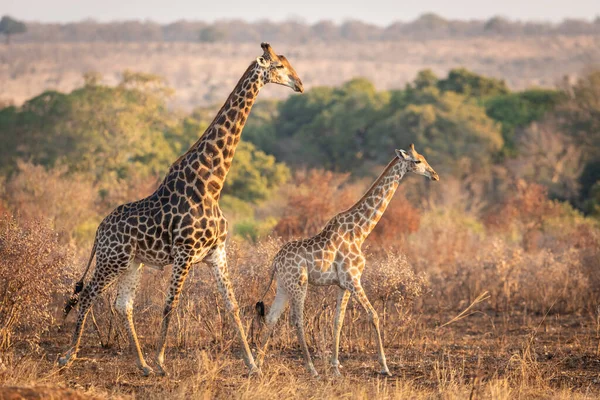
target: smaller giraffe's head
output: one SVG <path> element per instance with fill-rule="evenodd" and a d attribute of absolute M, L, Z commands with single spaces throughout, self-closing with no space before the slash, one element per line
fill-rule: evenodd
<path fill-rule="evenodd" d="M 262 56 L 258 57 L 256 61 L 259 67 L 264 70 L 265 83 L 274 83 L 290 87 L 295 91 L 301 93 L 304 91 L 302 82 L 294 69 L 288 61 L 285 56 L 276 54 L 268 43 L 262 43 L 261 46 L 264 52 Z"/>
<path fill-rule="evenodd" d="M 396 154 L 398 158 L 408 164 L 408 172 L 411 172 L 428 177 L 429 178 L 434 181 L 439 181 L 439 176 L 428 163 L 424 157 L 416 151 L 413 144 L 411 144 L 408 151 L 402 150 L 396 150 Z"/>

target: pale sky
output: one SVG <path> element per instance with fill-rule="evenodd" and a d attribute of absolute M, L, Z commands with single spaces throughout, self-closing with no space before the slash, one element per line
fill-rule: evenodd
<path fill-rule="evenodd" d="M 181 19 L 209 21 L 238 18 L 250 21 L 265 19 L 280 21 L 292 18 L 312 23 L 326 18 L 338 22 L 349 19 L 356 19 L 381 25 L 386 25 L 396 20 L 406 21 L 411 20 L 426 12 L 433 12 L 450 19 L 484 19 L 498 15 L 513 19 L 543 21 L 557 21 L 567 18 L 577 18 L 592 19 L 600 14 L 600 0 L 409 0 L 337 0 L 333 1 L 319 0 L 297 0 L 293 1 L 277 0 L 197 0 L 193 1 L 185 0 L 0 0 L 0 15 L 7 14 L 26 21 L 59 22 L 69 22 L 92 18 L 100 21 L 123 20 L 151 20 L 162 23 L 170 22 Z"/>

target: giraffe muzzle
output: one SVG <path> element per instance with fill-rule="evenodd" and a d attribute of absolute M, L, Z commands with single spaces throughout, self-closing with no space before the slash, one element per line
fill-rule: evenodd
<path fill-rule="evenodd" d="M 295 92 L 303 93 L 304 92 L 304 88 L 302 82 L 300 80 L 296 80 L 298 81 L 295 81 L 294 88 L 293 88 Z"/>

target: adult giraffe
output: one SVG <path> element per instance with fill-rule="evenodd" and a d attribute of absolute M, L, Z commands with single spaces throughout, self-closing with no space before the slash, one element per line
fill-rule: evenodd
<path fill-rule="evenodd" d="M 153 372 L 144 359 L 135 331 L 133 320 L 133 302 L 144 265 L 161 268 L 173 263 L 171 281 L 166 298 L 156 361 L 161 375 L 165 375 L 164 358 L 169 322 L 178 302 L 182 287 L 192 264 L 204 261 L 212 267 L 227 309 L 232 314 L 243 349 L 244 361 L 251 373 L 258 371 L 246 339 L 237 304 L 228 274 L 225 249 L 227 223 L 218 204 L 221 191 L 248 115 L 260 89 L 267 83 L 275 83 L 287 86 L 298 92 L 303 92 L 302 82 L 285 57 L 276 54 L 268 43 L 261 43 L 264 54 L 252 62 L 208 128 L 195 144 L 171 166 L 165 179 L 153 194 L 141 200 L 119 206 L 102 221 L 97 230 L 92 252 L 86 271 L 76 286 L 75 293 L 65 307 L 65 316 L 78 301 L 79 312 L 70 349 L 59 360 L 59 366 L 67 366 L 76 358 L 87 313 L 95 299 L 113 282 L 118 281 L 117 295 L 115 307 L 125 324 L 138 366 L 146 376 Z M 84 287 L 83 283 L 95 253 L 96 267 L 89 283 Z"/>

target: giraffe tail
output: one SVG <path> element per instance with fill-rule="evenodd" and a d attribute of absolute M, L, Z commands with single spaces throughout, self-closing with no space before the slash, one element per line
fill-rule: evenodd
<path fill-rule="evenodd" d="M 70 312 L 77 304 L 79 300 L 79 293 L 83 290 L 84 286 L 84 280 L 90 268 L 91 264 L 96 252 L 97 240 L 95 240 L 94 243 L 91 255 L 88 262 L 86 269 L 83 275 L 79 281 L 75 284 L 75 288 L 73 293 L 65 303 L 63 311 L 64 318 L 66 318 Z"/>
<path fill-rule="evenodd" d="M 256 302 L 255 309 L 259 317 L 264 318 L 265 316 L 265 306 L 263 300 L 272 285 L 275 275 L 276 269 L 274 264 L 272 270 L 271 274 L 270 281 L 265 291 L 261 297 L 260 301 Z"/>

